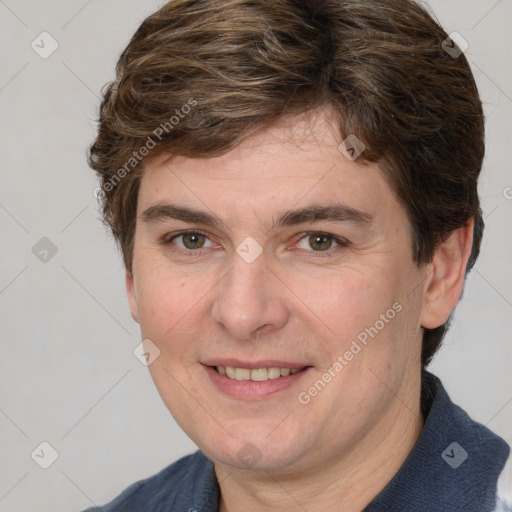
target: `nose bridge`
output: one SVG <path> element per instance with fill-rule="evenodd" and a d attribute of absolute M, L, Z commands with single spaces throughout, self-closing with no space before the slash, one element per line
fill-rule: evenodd
<path fill-rule="evenodd" d="M 257 330 L 264 326 L 270 326 L 274 328 L 280 328 L 286 323 L 288 316 L 288 311 L 276 281 L 268 267 L 263 254 L 250 262 L 237 254 L 235 254 L 231 268 L 226 277 L 219 284 L 212 311 L 213 320 L 223 326 L 230 334 L 232 338 L 240 340 L 249 340 Z"/>

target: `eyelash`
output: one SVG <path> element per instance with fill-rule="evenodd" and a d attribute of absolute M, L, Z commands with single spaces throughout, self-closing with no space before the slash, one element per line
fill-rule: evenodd
<path fill-rule="evenodd" d="M 182 236 L 189 234 L 196 234 L 201 235 L 210 240 L 206 232 L 198 229 L 193 230 L 187 230 L 172 235 L 172 237 L 167 237 L 161 241 L 162 245 L 169 247 L 174 252 L 191 256 L 199 256 L 203 254 L 204 249 L 185 249 L 177 248 L 172 244 L 173 240 Z M 297 244 L 306 238 L 312 235 L 317 235 L 329 238 L 338 245 L 338 249 L 342 247 L 345 248 L 351 244 L 345 239 L 336 237 L 332 234 L 320 231 L 309 231 L 301 234 L 300 238 L 294 243 Z M 332 247 L 324 251 L 313 251 L 315 250 L 307 251 L 313 253 L 317 257 L 328 257 L 332 255 Z"/>

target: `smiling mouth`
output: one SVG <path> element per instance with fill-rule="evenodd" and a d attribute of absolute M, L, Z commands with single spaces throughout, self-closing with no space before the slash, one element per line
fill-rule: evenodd
<path fill-rule="evenodd" d="M 310 367 L 297 368 L 293 369 L 276 367 L 260 368 L 253 368 L 253 369 L 228 366 L 213 366 L 213 368 L 216 372 L 233 380 L 242 381 L 252 381 L 259 382 L 277 379 L 283 377 L 287 377 L 303 371 Z"/>

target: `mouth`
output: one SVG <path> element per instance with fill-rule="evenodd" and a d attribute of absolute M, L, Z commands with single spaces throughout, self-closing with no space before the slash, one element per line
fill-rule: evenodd
<path fill-rule="evenodd" d="M 240 361 L 232 360 L 228 361 L 213 361 L 202 364 L 214 387 L 223 393 L 235 398 L 252 400 L 268 398 L 294 386 L 302 380 L 306 374 L 309 374 L 314 367 L 282 362 L 271 361 L 256 363 L 244 363 Z"/>
<path fill-rule="evenodd" d="M 240 381 L 249 381 L 260 382 L 277 379 L 281 377 L 287 377 L 291 375 L 294 375 L 306 369 L 308 367 L 298 368 L 276 367 L 246 368 L 219 365 L 213 367 L 218 374 L 225 376 L 230 379 Z"/>

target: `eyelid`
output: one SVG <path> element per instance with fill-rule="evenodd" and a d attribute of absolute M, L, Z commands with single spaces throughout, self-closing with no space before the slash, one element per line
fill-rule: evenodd
<path fill-rule="evenodd" d="M 208 234 L 204 231 L 200 229 L 186 229 L 181 231 L 180 231 L 170 234 L 166 234 L 163 238 L 163 240 L 168 242 L 177 237 L 181 235 L 183 235 L 193 233 L 201 234 L 202 235 L 208 237 Z"/>
<path fill-rule="evenodd" d="M 299 235 L 294 245 L 296 245 L 304 239 L 312 235 L 317 235 L 324 236 L 330 238 L 340 247 L 349 247 L 350 243 L 346 238 L 340 237 L 328 232 L 316 230 L 312 230 L 310 231 L 304 232 Z M 332 247 L 324 251 L 316 251 L 312 250 L 306 252 L 310 252 L 321 256 L 322 254 L 326 255 L 330 255 L 336 247 Z"/>
<path fill-rule="evenodd" d="M 296 240 L 293 245 L 296 245 L 305 238 L 312 235 L 318 235 L 331 238 L 339 247 L 346 247 L 350 246 L 350 242 L 344 238 L 340 237 L 328 232 L 316 230 L 309 230 L 311 231 L 302 232 L 296 235 Z M 213 244 L 218 247 L 218 244 L 211 240 L 209 234 L 200 229 L 189 229 L 174 233 L 170 236 L 166 235 L 161 241 L 162 245 L 173 245 L 172 242 L 174 239 L 187 234 L 199 234 L 203 236 Z M 177 252 L 200 255 L 202 251 L 209 248 L 189 249 L 185 249 L 178 247 L 172 249 Z M 307 251 L 321 256 L 323 254 L 328 255 L 332 253 L 334 248 L 330 248 L 324 251 L 315 251 L 313 250 Z"/>
<path fill-rule="evenodd" d="M 164 236 L 160 242 L 164 245 L 171 245 L 174 239 L 188 234 L 198 234 L 203 236 L 215 245 L 215 244 L 210 238 L 208 234 L 204 231 L 200 229 L 188 229 L 168 235 Z M 199 253 L 202 249 L 193 250 L 187 249 L 178 248 L 178 250 L 189 252 L 194 252 Z"/>

